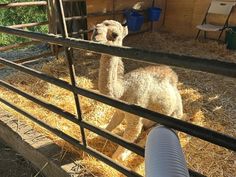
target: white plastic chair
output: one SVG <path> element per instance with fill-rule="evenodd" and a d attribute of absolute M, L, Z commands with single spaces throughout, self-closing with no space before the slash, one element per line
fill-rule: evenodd
<path fill-rule="evenodd" d="M 228 1 L 212 0 L 212 1 L 206 13 L 201 25 L 198 25 L 195 27 L 199 29 L 196 37 L 197 40 L 199 36 L 201 31 L 204 31 L 204 36 L 206 39 L 206 32 L 220 32 L 218 39 L 219 41 L 224 30 L 228 27 L 228 23 L 232 10 L 236 3 L 235 1 Z M 207 17 L 211 14 L 221 15 L 225 17 L 225 21 L 223 25 L 217 25 L 211 24 L 207 22 Z"/>

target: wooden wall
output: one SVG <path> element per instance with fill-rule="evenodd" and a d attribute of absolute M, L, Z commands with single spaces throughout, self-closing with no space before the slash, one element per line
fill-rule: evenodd
<path fill-rule="evenodd" d="M 204 17 L 211 0 L 166 0 L 166 9 L 164 25 L 163 27 L 168 31 L 181 35 L 188 36 L 195 36 L 197 32 L 196 25 L 201 24 L 202 20 Z M 215 16 L 210 16 L 209 20 L 212 21 L 222 24 L 224 22 L 224 18 L 220 18 L 219 16 L 215 18 Z M 232 24 L 236 25 L 236 8 L 234 8 L 234 10 L 231 16 L 230 20 L 230 24 Z"/>
<path fill-rule="evenodd" d="M 141 2 L 142 2 L 141 9 L 145 9 L 152 6 L 152 0 L 142 0 L 144 1 L 136 0 L 95 0 L 97 1 L 91 0 L 87 0 L 87 12 L 88 14 L 93 13 L 102 12 L 100 13 L 112 12 L 114 8 L 114 11 L 118 11 L 127 9 L 131 9 L 136 3 Z M 101 22 L 106 19 L 113 19 L 117 20 L 121 22 L 123 21 L 123 15 L 114 15 L 116 16 L 110 15 L 106 15 L 108 16 L 96 17 L 89 17 L 88 20 L 88 26 L 89 30 L 91 28 L 98 23 Z M 113 3 L 114 1 L 114 5 Z"/>
<path fill-rule="evenodd" d="M 154 23 L 154 29 L 157 30 L 161 28 L 165 30 L 179 35 L 186 36 L 190 36 L 194 37 L 197 32 L 196 25 L 200 24 L 211 1 L 212 0 L 156 0 L 154 5 L 163 9 L 160 21 Z M 137 3 L 142 1 L 142 9 L 146 9 L 152 5 L 152 0 L 142 0 L 144 1 L 136 0 L 96 0 L 96 3 L 94 3 L 94 0 L 87 0 L 87 13 L 106 12 L 110 12 L 114 9 L 115 11 L 120 10 L 129 9 Z M 112 15 L 100 17 L 88 17 L 88 28 L 92 27 L 96 24 L 106 19 L 113 19 Z M 236 7 L 231 16 L 230 20 L 230 24 L 236 25 Z M 223 24 L 224 18 L 217 17 L 217 19 L 213 16 L 209 18 L 213 22 L 215 18 L 219 24 Z M 121 22 L 123 21 L 123 15 L 117 15 L 113 18 Z M 145 23 L 144 28 L 150 27 L 150 23 Z M 112 5 L 114 1 L 114 6 Z"/>

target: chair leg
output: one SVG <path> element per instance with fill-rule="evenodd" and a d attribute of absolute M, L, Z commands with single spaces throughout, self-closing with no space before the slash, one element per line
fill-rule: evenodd
<path fill-rule="evenodd" d="M 197 40 L 200 34 L 201 30 L 198 30 L 198 32 L 195 39 Z"/>
<path fill-rule="evenodd" d="M 218 41 L 220 41 L 220 39 L 223 33 L 223 31 L 222 29 L 218 38 Z"/>
<path fill-rule="evenodd" d="M 204 39 L 206 39 L 207 38 L 206 33 L 206 31 L 204 31 Z"/>

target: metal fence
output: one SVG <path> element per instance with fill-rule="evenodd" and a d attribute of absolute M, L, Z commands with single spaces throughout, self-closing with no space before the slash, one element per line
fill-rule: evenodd
<path fill-rule="evenodd" d="M 65 89 L 73 93 L 77 110 L 76 116 L 56 106 L 35 97 L 17 88 L 2 80 L 0 80 L 0 86 L 4 87 L 22 96 L 51 111 L 62 116 L 66 119 L 80 126 L 82 137 L 82 142 L 79 141 L 57 129 L 54 128 L 38 119 L 34 116 L 18 107 L 7 100 L 0 98 L 0 101 L 55 134 L 59 137 L 106 163 L 127 176 L 133 176 L 138 177 L 140 175 L 99 152 L 87 145 L 84 129 L 91 131 L 132 151 L 141 156 L 144 156 L 144 149 L 128 141 L 105 130 L 95 126 L 85 121 L 81 112 L 78 94 L 101 102 L 114 107 L 136 115 L 145 118 L 174 129 L 209 142 L 226 148 L 233 151 L 236 151 L 236 138 L 202 127 L 180 120 L 134 105 L 102 95 L 86 89 L 78 87 L 75 78 L 74 63 L 71 51 L 72 48 L 82 49 L 114 55 L 138 61 L 143 61 L 152 63 L 163 64 L 201 71 L 210 73 L 219 74 L 230 77 L 236 78 L 236 64 L 219 61 L 213 59 L 211 60 L 194 57 L 156 52 L 152 52 L 128 47 L 124 47 L 108 46 L 85 40 L 69 38 L 66 30 L 65 19 L 63 15 L 63 9 L 61 0 L 57 0 L 56 6 L 57 6 L 59 21 L 62 31 L 62 36 L 51 35 L 32 32 L 0 26 L 0 32 L 19 36 L 38 41 L 46 42 L 53 44 L 64 46 L 66 57 L 68 61 L 68 64 L 71 81 L 70 83 L 52 77 L 41 72 L 3 58 L 0 58 L 0 63 L 36 77 L 42 80 Z M 189 169 L 190 176 L 204 176 L 200 174 Z"/>

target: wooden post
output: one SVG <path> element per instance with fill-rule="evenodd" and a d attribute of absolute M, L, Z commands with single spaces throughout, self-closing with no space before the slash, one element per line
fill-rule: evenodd
<path fill-rule="evenodd" d="M 23 7 L 30 6 L 45 6 L 47 3 L 44 1 L 38 1 L 34 2 L 17 2 L 13 3 L 15 2 L 11 3 L 0 3 L 0 8 L 8 8 L 17 7 L 21 7 L 25 6 Z"/>
<path fill-rule="evenodd" d="M 14 49 L 19 48 L 23 48 L 23 47 L 36 44 L 41 43 L 40 41 L 31 41 L 27 42 L 17 43 L 11 45 L 5 46 L 0 47 L 0 52 L 1 52 Z"/>
<path fill-rule="evenodd" d="M 151 32 L 154 32 L 154 22 L 152 20 L 151 25 Z M 155 0 L 153 0 L 152 3 L 152 7 L 156 6 L 155 5 Z"/>
<path fill-rule="evenodd" d="M 70 21 L 66 21 L 66 24 L 69 36 L 72 36 L 73 33 L 82 30 L 87 30 L 87 19 L 85 18 L 87 14 L 86 9 L 86 2 L 84 1 L 66 1 L 68 2 L 63 1 L 63 8 L 66 10 L 64 11 L 65 17 L 72 19 Z M 86 35 L 80 35 L 77 37 L 85 39 L 86 37 Z M 74 18 L 72 17 L 77 17 L 80 16 L 82 17 L 79 19 Z"/>
<path fill-rule="evenodd" d="M 48 4 L 47 8 L 48 20 L 49 24 L 48 22 L 48 29 L 49 33 L 56 34 L 57 34 L 57 28 L 56 15 L 55 4 L 55 0 L 47 0 L 47 4 Z M 56 56 L 57 59 L 58 57 L 59 51 L 59 47 L 60 46 L 51 44 L 51 50 L 54 56 Z"/>
<path fill-rule="evenodd" d="M 9 26 L 7 27 L 16 28 L 25 28 L 37 26 L 44 25 L 48 24 L 48 21 L 43 21 L 45 22 L 36 22 L 24 24 L 18 24 Z"/>
<path fill-rule="evenodd" d="M 113 0 L 112 3 L 113 3 L 112 6 L 112 11 L 113 19 L 114 21 L 116 17 L 115 16 L 115 0 Z"/>

